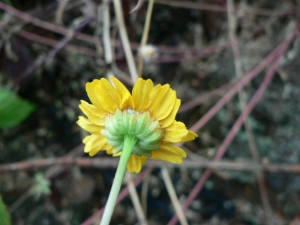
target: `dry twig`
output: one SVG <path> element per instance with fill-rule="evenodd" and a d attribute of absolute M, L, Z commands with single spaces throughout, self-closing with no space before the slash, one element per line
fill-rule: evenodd
<path fill-rule="evenodd" d="M 236 37 L 237 21 L 236 15 L 234 11 L 234 0 L 227 0 L 227 10 L 229 30 L 229 38 L 231 42 L 231 47 L 233 52 L 235 69 L 236 74 L 237 78 L 241 78 L 244 76 L 242 68 L 242 60 L 240 55 L 238 38 Z M 272 211 L 270 205 L 264 180 L 264 174 L 259 169 L 257 172 L 257 178 L 264 210 L 265 212 L 266 221 L 270 221 L 268 223 L 274 224 L 274 221 L 272 221 Z M 260 156 L 257 147 L 254 135 L 250 123 L 247 117 L 244 124 L 252 156 L 253 160 L 258 165 L 260 161 Z M 244 89 L 241 89 L 238 94 L 239 94 L 239 98 L 241 110 L 244 110 L 247 104 L 248 95 Z"/>
<path fill-rule="evenodd" d="M 291 37 L 283 41 L 275 51 L 276 53 L 274 57 L 276 56 L 276 60 L 268 71 L 265 78 L 252 98 L 239 117 L 236 121 L 224 140 L 222 144 L 219 148 L 214 158 L 214 161 L 217 161 L 221 159 L 225 153 L 228 147 L 240 129 L 244 122 L 251 112 L 262 96 L 264 92 L 270 83 L 276 71 L 279 61 L 281 57 L 285 52 L 289 44 L 295 36 L 295 30 Z M 186 210 L 192 202 L 204 185 L 206 181 L 210 176 L 212 172 L 211 170 L 206 170 L 189 195 L 186 201 L 183 206 L 183 210 Z M 176 214 L 170 221 L 167 225 L 175 225 L 178 219 Z M 192 128 L 195 129 L 196 125 Z"/>
<path fill-rule="evenodd" d="M 138 76 L 136 67 L 131 49 L 130 44 L 127 33 L 126 28 L 124 21 L 124 18 L 120 0 L 113 0 L 114 4 L 114 9 L 115 11 L 118 24 L 118 26 L 121 38 L 124 48 L 125 54 L 129 69 L 131 77 L 134 82 L 138 79 Z"/>
<path fill-rule="evenodd" d="M 18 85 L 23 79 L 32 74 L 32 73 L 46 62 L 48 62 L 52 60 L 58 52 L 62 50 L 68 43 L 79 31 L 80 30 L 90 22 L 92 20 L 89 18 L 82 20 L 78 25 L 76 25 L 72 31 L 55 46 L 48 54 L 38 59 L 23 72 L 15 81 L 15 85 Z"/>
<path fill-rule="evenodd" d="M 127 171 L 125 180 L 127 181 L 127 186 L 129 190 L 129 191 L 136 213 L 140 225 L 146 225 L 148 224 L 139 199 L 135 186 L 132 179 L 132 176 L 129 171 L 128 173 Z"/>

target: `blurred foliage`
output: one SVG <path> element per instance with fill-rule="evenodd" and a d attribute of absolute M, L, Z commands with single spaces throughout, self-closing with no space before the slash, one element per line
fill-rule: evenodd
<path fill-rule="evenodd" d="M 26 100 L 24 100 L 15 95 L 13 92 L 0 88 L 0 103 L 1 101 L 0 110 L 0 128 L 9 128 L 14 127 L 18 125 L 24 120 L 35 110 L 36 106 Z"/>
<path fill-rule="evenodd" d="M 9 225 L 11 224 L 11 220 L 9 212 L 8 212 L 4 203 L 2 200 L 2 198 L 0 195 L 0 224 L 3 225 Z"/>
<path fill-rule="evenodd" d="M 9 5 L 12 5 L 12 2 L 9 0 L 4 0 L 4 4 L 5 3 Z"/>
<path fill-rule="evenodd" d="M 38 198 L 42 195 L 49 195 L 51 193 L 50 186 L 50 181 L 41 173 L 37 173 L 34 178 L 36 183 L 35 187 L 33 189 L 33 194 Z"/>

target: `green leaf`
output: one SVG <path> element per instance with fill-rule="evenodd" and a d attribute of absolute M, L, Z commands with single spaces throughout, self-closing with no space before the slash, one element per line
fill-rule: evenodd
<path fill-rule="evenodd" d="M 9 214 L 3 201 L 1 195 L 0 198 L 0 224 L 3 225 L 11 225 L 11 221 L 10 214 Z"/>
<path fill-rule="evenodd" d="M 0 128 L 9 128 L 14 127 L 18 125 L 24 120 L 35 110 L 36 106 L 28 101 L 20 98 L 13 93 L 13 92 L 0 88 Z"/>

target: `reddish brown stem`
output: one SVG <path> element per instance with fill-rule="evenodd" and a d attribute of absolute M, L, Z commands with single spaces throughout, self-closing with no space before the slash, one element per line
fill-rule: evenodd
<path fill-rule="evenodd" d="M 271 67 L 268 71 L 266 76 L 259 88 L 254 95 L 242 113 L 233 126 L 220 147 L 219 148 L 214 158 L 214 161 L 217 161 L 221 159 L 225 153 L 228 147 L 232 142 L 238 132 L 248 116 L 261 98 L 264 92 L 270 83 L 274 75 L 279 62 L 280 57 L 285 51 L 287 47 L 289 42 L 284 42 L 278 50 L 279 52 L 275 63 Z M 206 181 L 212 173 L 211 170 L 206 170 L 189 195 L 183 206 L 183 210 L 186 210 L 201 190 Z M 178 222 L 178 218 L 175 214 L 168 224 L 169 225 L 174 225 Z"/>

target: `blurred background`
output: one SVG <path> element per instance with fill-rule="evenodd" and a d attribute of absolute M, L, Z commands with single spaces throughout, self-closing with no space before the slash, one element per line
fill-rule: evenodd
<path fill-rule="evenodd" d="M 98 224 L 111 187 L 118 160 L 101 152 L 92 158 L 83 153 L 82 139 L 87 135 L 76 123 L 78 116 L 82 114 L 78 107 L 80 100 L 89 101 L 85 90 L 86 82 L 113 75 L 119 79 L 131 90 L 137 75 L 152 79 L 154 83 L 170 84 L 182 101 L 177 120 L 182 121 L 200 137 L 182 146 L 189 155 L 182 165 L 173 165 L 149 160 L 140 174 L 133 174 L 125 179 L 121 202 L 116 206 L 111 224 L 194 224 L 221 225 L 300 224 L 300 78 L 299 18 L 300 2 L 296 0 L 184 0 L 152 0 L 146 1 L 124 0 L 0 0 L 0 220 L 0 225 L 51 224 Z M 184 213 L 180 214 L 176 207 L 183 207 Z M 168 196 L 173 188 L 177 196 Z M 128 192 L 128 186 L 135 187 Z M 136 11 L 129 13 L 137 6 Z"/>

